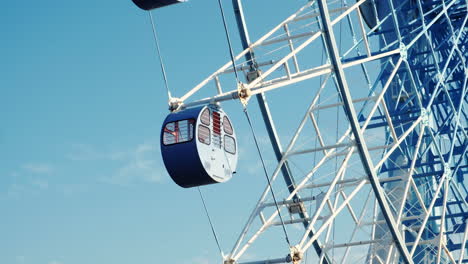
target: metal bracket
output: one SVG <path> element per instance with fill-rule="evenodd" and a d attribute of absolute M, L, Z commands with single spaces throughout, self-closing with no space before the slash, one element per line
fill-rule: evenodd
<path fill-rule="evenodd" d="M 422 120 L 421 123 L 425 126 L 429 126 L 430 123 L 429 120 L 430 115 L 429 114 L 430 112 L 423 108 L 421 110 L 421 116 Z"/>
<path fill-rule="evenodd" d="M 170 98 L 168 103 L 169 105 L 169 110 L 172 112 L 180 110 L 183 104 L 183 102 L 178 98 L 173 97 L 171 98 Z"/>
<path fill-rule="evenodd" d="M 448 181 L 450 182 L 452 178 L 452 170 L 449 164 L 447 163 L 445 164 L 444 165 L 444 173 L 443 173 Z"/>
<path fill-rule="evenodd" d="M 246 73 L 246 79 L 248 83 L 250 83 L 259 77 L 261 74 L 262 73 L 261 70 L 257 69 L 252 69 Z"/>
<path fill-rule="evenodd" d="M 290 248 L 290 253 L 287 257 L 286 260 L 287 262 L 291 262 L 294 264 L 299 264 L 301 260 L 303 257 L 303 252 L 301 251 L 295 246 Z"/>
<path fill-rule="evenodd" d="M 400 47 L 400 54 L 401 58 L 405 61 L 407 60 L 407 54 L 408 56 L 407 52 L 408 48 L 404 45 L 406 44 L 401 43 L 399 49 Z"/>
<path fill-rule="evenodd" d="M 244 85 L 245 84 L 240 82 L 238 85 L 238 96 L 241 102 L 244 106 L 247 105 L 248 102 L 251 96 L 251 90 Z"/>
<path fill-rule="evenodd" d="M 290 214 L 298 214 L 306 212 L 306 210 L 303 202 L 299 200 L 297 200 L 293 202 L 295 203 L 288 204 L 288 210 Z"/>

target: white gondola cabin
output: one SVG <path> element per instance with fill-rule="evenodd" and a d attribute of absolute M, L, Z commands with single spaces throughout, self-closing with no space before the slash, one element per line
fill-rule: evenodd
<path fill-rule="evenodd" d="M 180 186 L 186 188 L 216 183 L 224 182 L 230 179 L 236 170 L 238 157 L 237 144 L 235 132 L 230 120 L 224 111 L 216 105 L 209 105 L 205 106 L 192 108 L 169 114 L 166 118 L 163 125 L 161 135 L 161 151 L 164 163 L 167 170 L 172 179 Z"/>

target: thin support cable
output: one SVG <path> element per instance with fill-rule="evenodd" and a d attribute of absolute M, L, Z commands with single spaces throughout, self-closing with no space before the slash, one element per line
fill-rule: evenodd
<path fill-rule="evenodd" d="M 283 218 L 280 211 L 274 191 L 269 177 L 268 174 L 264 160 L 260 150 L 256 135 L 249 115 L 246 107 L 244 107 L 244 112 L 248 122 L 257 150 L 258 153 L 263 167 L 264 173 L 266 179 L 273 199 L 278 213 L 287 244 L 288 244 L 289 248 L 291 248 L 291 244 L 288 235 Z"/>
<path fill-rule="evenodd" d="M 228 43 L 229 51 L 231 59 L 232 65 L 237 82 L 238 83 L 240 83 L 240 80 L 237 71 L 235 63 L 235 59 L 232 47 L 232 45 L 228 29 L 225 17 L 224 10 L 221 0 L 218 0 L 219 7 L 221 14 L 224 28 L 226 37 Z"/>
<path fill-rule="evenodd" d="M 340 116 L 340 107 L 337 107 L 336 120 L 336 127 L 335 140 L 337 141 L 339 140 Z M 333 227 L 332 228 L 332 240 L 333 238 L 332 246 L 334 245 L 335 239 L 335 229 L 336 231 L 335 217 L 332 222 Z M 336 156 L 335 159 L 335 169 L 336 177 L 340 177 L 342 176 L 338 176 L 338 156 Z M 339 199 L 338 194 L 339 189 L 342 189 L 336 185 L 335 186 L 335 191 L 337 194 L 335 197 L 335 199 Z M 335 256 L 335 247 L 333 247 L 332 250 L 332 258 L 336 257 Z M 340 27 L 340 41 L 341 39 L 341 25 Z M 338 100 L 339 101 L 340 101 L 339 97 Z"/>
<path fill-rule="evenodd" d="M 201 200 L 203 204 L 204 209 L 210 225 L 211 230 L 222 258 L 224 258 L 224 254 L 220 245 L 220 243 L 216 232 L 210 216 L 208 210 L 203 196 L 201 191 L 200 187 L 197 187 Z"/>
<path fill-rule="evenodd" d="M 163 77 L 165 85 L 167 92 L 168 98 L 171 99 L 172 97 L 169 87 L 165 69 L 163 61 L 162 56 L 160 49 L 159 42 L 154 21 L 151 11 L 148 12 L 150 18 L 154 40 L 156 45 L 158 57 L 159 59 L 161 70 Z"/>
<path fill-rule="evenodd" d="M 317 127 L 315 140 L 314 144 L 314 148 L 316 148 L 318 147 L 319 139 L 318 140 L 319 134 L 319 127 Z M 317 116 L 316 119 L 317 124 L 321 123 L 320 122 L 320 115 L 321 109 L 318 109 L 316 116 Z M 320 105 L 321 103 L 321 93 L 319 89 L 318 91 L 319 93 L 318 98 L 317 105 Z M 313 165 L 317 164 L 316 162 L 317 152 L 314 152 L 313 161 Z M 324 58 L 323 51 L 321 54 L 321 65 L 323 65 Z M 323 77 L 324 76 L 320 75 L 319 80 L 320 85 L 322 85 Z M 314 190 L 312 187 L 310 191 L 310 196 L 313 197 L 314 195 Z M 307 263 L 308 253 L 310 251 L 306 251 L 305 258 L 305 263 Z M 309 211 L 312 212 L 312 203 L 310 203 L 309 207 Z M 312 113 L 313 112 L 309 113 L 312 114 Z"/>
<path fill-rule="evenodd" d="M 335 238 L 336 224 L 335 219 L 337 218 L 334 218 L 332 222 L 332 247 L 333 245 L 332 252 L 332 259 L 336 258 L 335 257 L 335 248 L 334 246 L 335 242 Z M 340 107 L 337 107 L 336 120 L 336 127 L 335 140 L 338 141 L 339 137 L 340 112 Z M 343 21 L 340 21 L 339 32 L 339 50 L 341 54 L 342 48 L 342 27 Z M 335 169 L 336 177 L 341 177 L 339 176 L 338 175 L 338 156 L 336 156 L 335 159 Z M 340 189 L 336 184 L 335 186 L 335 192 L 336 194 L 335 199 L 338 200 L 339 190 Z M 340 4 L 340 8 L 343 9 L 343 0 L 342 0 Z M 340 98 L 338 98 L 338 101 L 340 101 Z M 336 205 L 336 200 L 335 203 Z"/>

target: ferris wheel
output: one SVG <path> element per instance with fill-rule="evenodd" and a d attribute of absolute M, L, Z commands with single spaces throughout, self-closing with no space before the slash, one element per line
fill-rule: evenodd
<path fill-rule="evenodd" d="M 304 1 L 304 5 L 255 42 L 250 41 L 240 0 L 232 0 L 244 50 L 236 55 L 231 52 L 231 60 L 185 94 L 175 98 L 169 94 L 170 113 L 163 126 L 161 139 L 164 162 L 175 182 L 185 188 L 228 181 L 236 170 L 237 162 L 235 127 L 218 103 L 231 100 L 241 100 L 250 124 L 247 106 L 251 99 L 257 100 L 276 158 L 275 170 L 267 176 L 267 184 L 231 250 L 223 255 L 224 264 L 299 263 L 468 263 L 468 192 L 465 176 L 468 172 L 468 99 L 468 0 L 371 0 L 349 1 L 318 0 Z M 285 104 L 301 115 L 300 121 L 294 126 L 284 120 L 275 120 L 270 110 Z M 147 10 L 183 1 L 132 0 L 140 7 Z M 281 240 L 284 246 L 265 257 L 248 252 L 265 252 L 273 239 Z M 191 171 L 176 168 L 180 153 L 189 153 L 182 158 L 193 161 Z M 278 130 L 288 131 L 291 136 L 287 142 L 279 142 Z M 196 97 L 201 93 L 209 97 Z"/>

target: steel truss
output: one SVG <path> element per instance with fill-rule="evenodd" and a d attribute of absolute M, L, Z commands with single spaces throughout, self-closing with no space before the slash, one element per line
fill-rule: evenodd
<path fill-rule="evenodd" d="M 468 120 L 467 116 L 468 50 L 468 6 L 466 0 L 384 0 L 374 4 L 372 13 L 377 14 L 375 27 L 368 29 L 362 13 L 365 0 L 346 3 L 318 0 L 309 2 L 235 57 L 236 70 L 245 73 L 246 81 L 232 90 L 226 89 L 235 83 L 230 75 L 234 70 L 230 61 L 181 97 L 172 99 L 170 104 L 173 109 L 242 98 L 245 102 L 254 95 L 287 90 L 290 97 L 298 96 L 311 98 L 295 131 L 289 131 L 290 138 L 270 178 L 274 185 L 279 186 L 278 176 L 285 172 L 283 166 L 289 162 L 288 171 L 295 177 L 286 190 L 277 186 L 281 214 L 291 216 L 284 222 L 295 246 L 285 249 L 276 256 L 267 256 L 261 260 L 243 258 L 248 249 L 261 242 L 261 237 L 281 224 L 267 186 L 224 263 L 272 263 L 329 261 L 333 263 L 363 262 L 368 263 L 467 263 L 468 214 L 467 191 L 464 178 L 468 170 Z M 308 95 L 295 93 L 298 83 L 308 84 Z M 215 95 L 195 100 L 199 91 L 218 91 Z M 307 252 L 316 241 L 321 246 L 317 256 Z M 318 51 L 325 55 L 322 61 L 315 56 Z M 290 106 L 296 115 L 300 106 Z M 340 119 L 332 125 L 329 117 Z M 282 126 L 275 120 L 280 136 Z M 280 102 L 277 107 L 285 108 Z"/>

